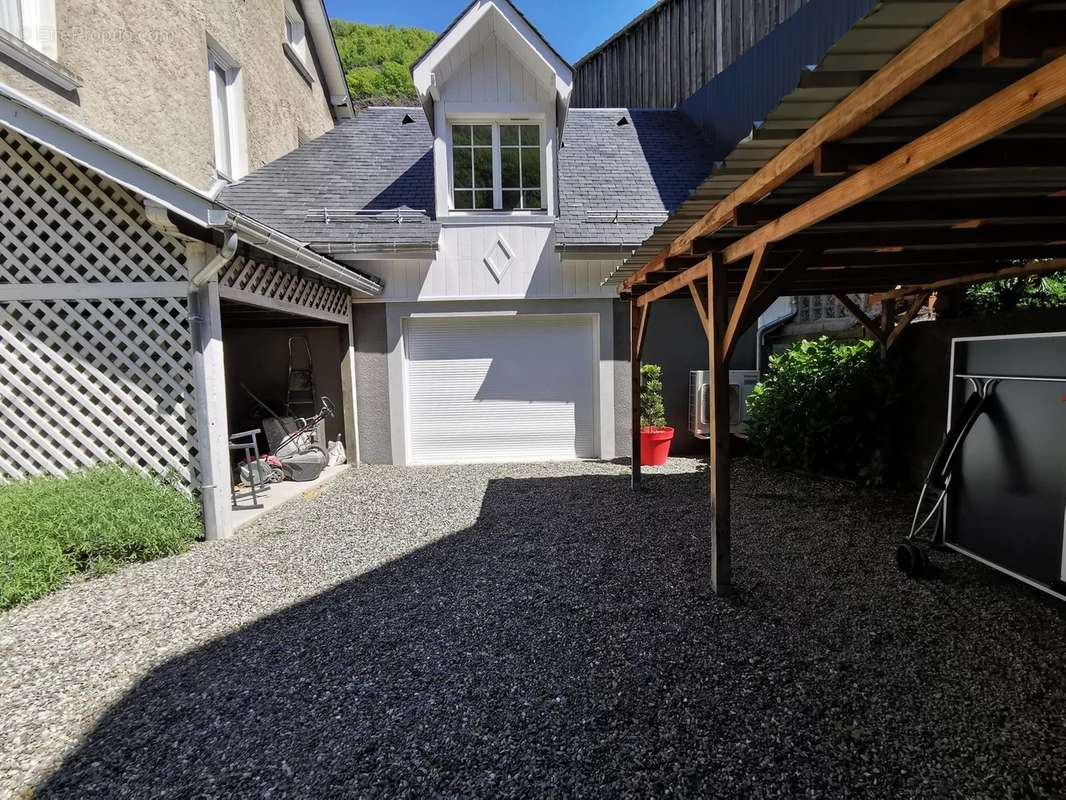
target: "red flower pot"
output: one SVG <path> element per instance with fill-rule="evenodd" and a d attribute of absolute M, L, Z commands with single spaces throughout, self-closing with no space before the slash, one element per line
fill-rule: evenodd
<path fill-rule="evenodd" d="M 674 435 L 674 430 L 671 426 L 662 428 L 648 428 L 642 429 L 640 435 L 641 443 L 640 462 L 642 466 L 661 466 L 665 464 L 668 456 L 671 442 Z"/>

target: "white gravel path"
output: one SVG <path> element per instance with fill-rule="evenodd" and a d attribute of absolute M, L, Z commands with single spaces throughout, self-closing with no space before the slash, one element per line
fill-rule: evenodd
<path fill-rule="evenodd" d="M 624 467 L 600 463 L 419 468 L 361 467 L 225 543 L 196 546 L 190 553 L 78 583 L 0 618 L 0 796 L 107 797 L 541 796 L 546 795 L 776 797 L 1066 797 L 1066 612 L 1061 605 L 959 557 L 933 556 L 945 574 L 919 583 L 897 575 L 891 559 L 911 498 L 775 472 L 742 460 L 734 478 L 736 599 L 721 602 L 706 590 L 706 476 L 696 461 L 676 460 L 634 496 Z"/>

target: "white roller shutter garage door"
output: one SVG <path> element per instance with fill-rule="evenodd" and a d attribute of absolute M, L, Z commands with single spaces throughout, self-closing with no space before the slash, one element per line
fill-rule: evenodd
<path fill-rule="evenodd" d="M 598 358 L 594 317 L 576 315 L 415 317 L 405 320 L 407 431 L 412 463 L 452 463 L 498 461 L 563 460 L 596 456 L 596 378 Z"/>

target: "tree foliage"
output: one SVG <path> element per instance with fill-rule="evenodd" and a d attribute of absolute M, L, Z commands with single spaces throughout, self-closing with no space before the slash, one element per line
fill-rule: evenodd
<path fill-rule="evenodd" d="M 749 440 L 770 463 L 875 482 L 883 479 L 887 458 L 882 434 L 889 409 L 895 397 L 893 378 L 874 341 L 845 344 L 823 337 L 815 341 L 803 341 L 772 357 L 767 374 L 749 398 Z"/>
<path fill-rule="evenodd" d="M 410 27 L 383 26 L 332 20 L 333 32 L 352 98 L 357 106 L 378 105 L 409 105 L 416 101 L 416 93 L 410 75 L 411 64 L 436 40 L 436 34 L 427 30 Z"/>
<path fill-rule="evenodd" d="M 1023 309 L 1053 308 L 1066 306 L 1066 271 L 1052 274 L 1010 278 L 988 282 L 969 287 L 966 293 L 966 305 L 970 311 L 995 313 Z"/>
<path fill-rule="evenodd" d="M 640 422 L 642 429 L 660 429 L 666 427 L 666 422 L 663 398 L 662 370 L 660 366 L 652 364 L 641 365 Z"/>

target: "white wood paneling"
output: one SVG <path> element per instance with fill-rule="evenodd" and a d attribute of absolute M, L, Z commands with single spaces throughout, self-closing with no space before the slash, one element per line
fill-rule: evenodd
<path fill-rule="evenodd" d="M 562 260 L 554 248 L 551 225 L 498 224 L 479 226 L 444 226 L 437 256 L 434 260 L 396 260 L 359 262 L 359 268 L 385 279 L 385 293 L 373 301 L 490 299 L 560 299 L 613 298 L 617 296 L 616 287 L 600 285 L 619 262 L 612 260 Z M 499 236 L 505 240 L 515 257 L 498 280 L 483 259 L 493 248 Z"/>
<path fill-rule="evenodd" d="M 527 69 L 519 58 L 494 35 L 473 47 L 468 58 L 454 68 L 444 87 L 443 95 L 447 102 L 482 103 L 515 103 L 544 105 L 552 102 L 553 94 Z"/>

